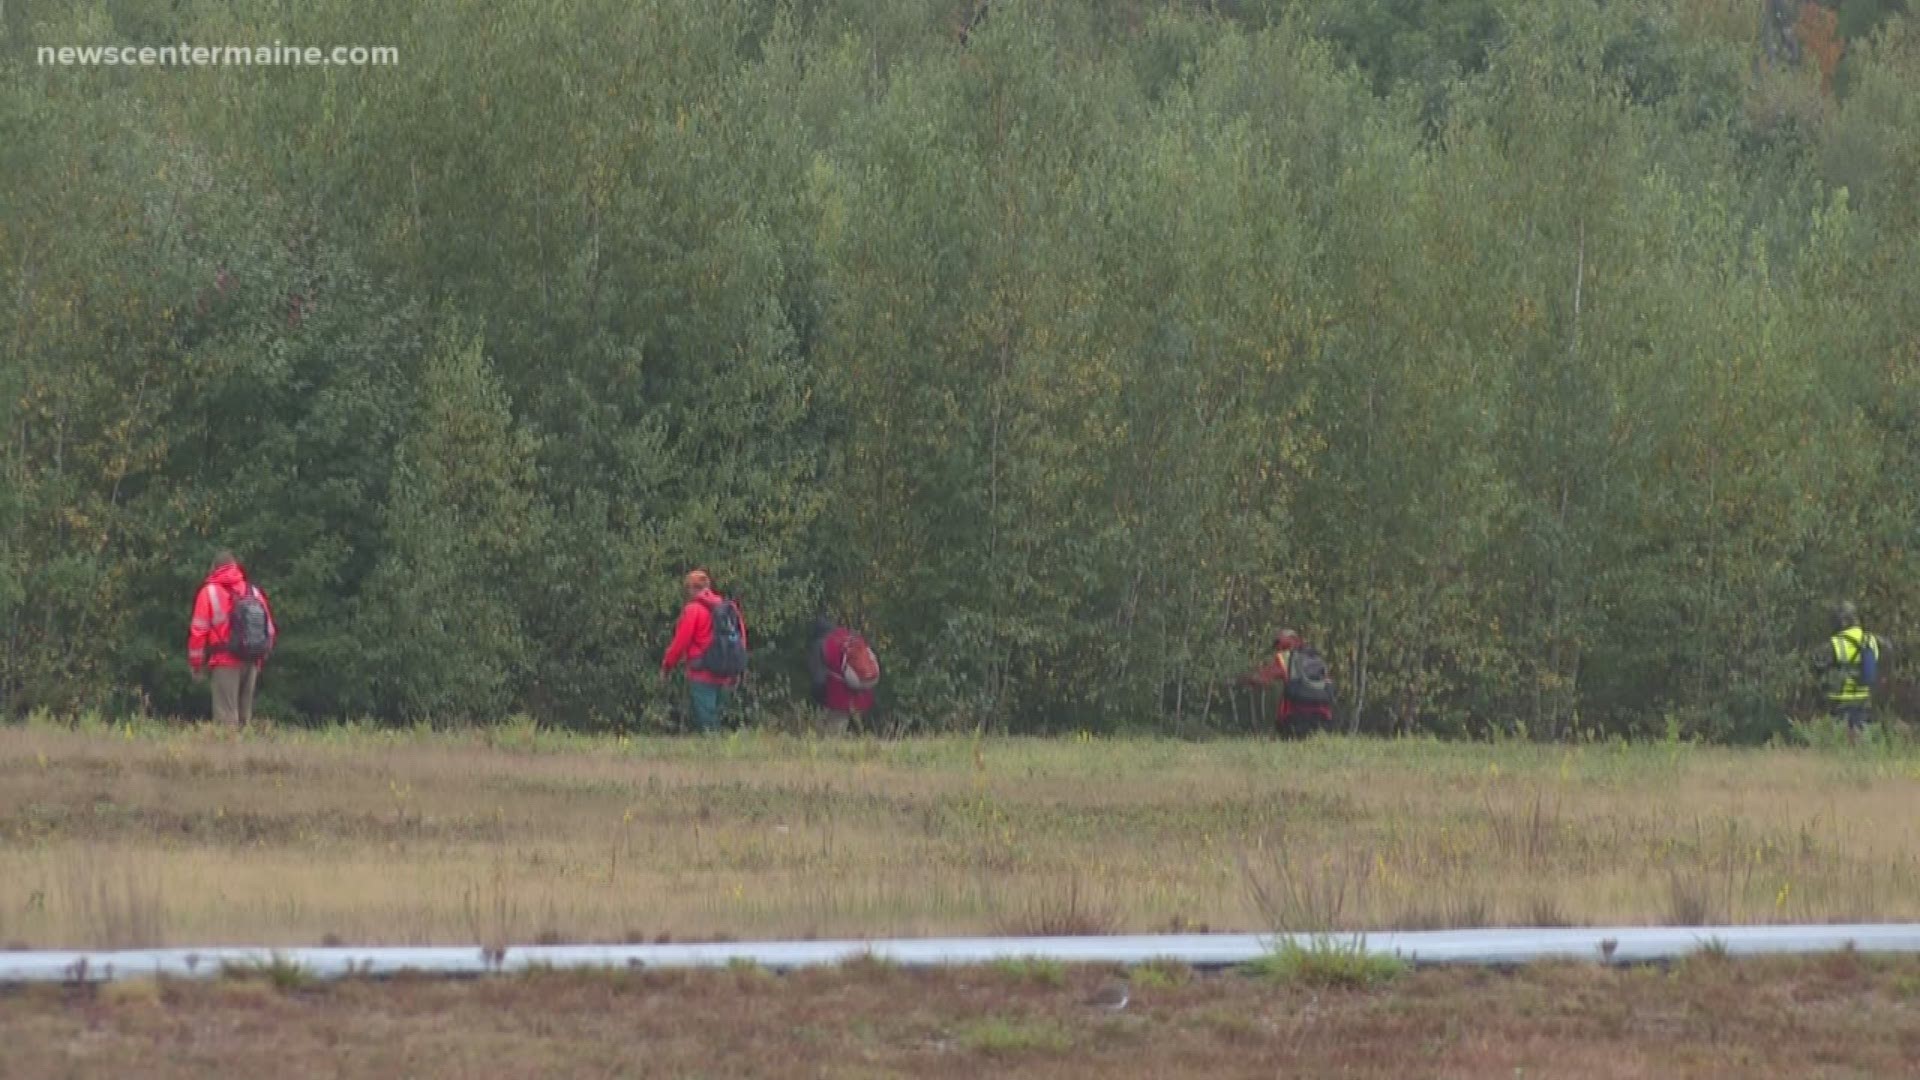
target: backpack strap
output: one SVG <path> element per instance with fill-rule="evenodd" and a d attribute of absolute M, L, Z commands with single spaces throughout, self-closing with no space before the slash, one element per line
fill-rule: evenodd
<path fill-rule="evenodd" d="M 742 614 L 736 602 L 730 598 L 719 597 L 708 607 L 711 613 L 717 613 L 724 608 L 732 613 L 734 622 L 737 628 L 743 620 Z"/>
<path fill-rule="evenodd" d="M 1862 653 L 1866 648 L 1871 636 L 1862 628 L 1849 628 L 1834 635 L 1834 658 L 1837 664 L 1844 667 L 1859 667 L 1862 663 Z M 1852 659 L 1847 659 L 1842 653 L 1841 642 L 1852 646 Z M 1858 635 L 1853 634 L 1858 629 Z"/>
<path fill-rule="evenodd" d="M 232 656 L 233 617 L 240 602 L 247 598 L 251 586 L 251 582 L 243 582 L 242 588 L 236 589 L 223 586 L 212 586 L 210 596 L 212 615 L 211 625 L 215 627 L 226 625 L 228 633 L 227 639 L 209 647 L 209 654 L 220 653 Z M 223 595 L 225 599 L 225 609 L 220 608 Z"/>

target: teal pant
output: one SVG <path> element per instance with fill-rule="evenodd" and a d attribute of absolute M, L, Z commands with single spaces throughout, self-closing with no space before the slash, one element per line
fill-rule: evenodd
<path fill-rule="evenodd" d="M 688 685 L 692 719 L 695 729 L 702 734 L 716 734 L 720 731 L 726 706 L 731 694 L 731 688 L 707 683 L 690 681 Z"/>

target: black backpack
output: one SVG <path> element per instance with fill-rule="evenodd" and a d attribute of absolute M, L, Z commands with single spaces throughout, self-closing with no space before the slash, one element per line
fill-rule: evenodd
<path fill-rule="evenodd" d="M 736 678 L 746 672 L 748 657 L 738 606 L 732 600 L 720 599 L 707 604 L 713 623 L 713 633 L 710 645 L 696 660 L 692 666 L 696 669 L 721 678 Z"/>
<path fill-rule="evenodd" d="M 229 617 L 229 635 L 225 650 L 236 659 L 249 662 L 263 660 L 271 651 L 272 637 L 268 610 L 258 591 L 249 584 L 243 591 L 234 596 Z"/>
<path fill-rule="evenodd" d="M 1311 706 L 1331 706 L 1335 699 L 1335 688 L 1326 664 L 1318 652 L 1310 646 L 1301 645 L 1290 652 L 1287 662 L 1287 678 L 1284 688 L 1285 699 L 1296 704 Z"/>

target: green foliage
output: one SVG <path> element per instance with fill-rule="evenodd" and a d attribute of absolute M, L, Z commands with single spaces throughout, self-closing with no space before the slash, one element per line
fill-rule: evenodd
<path fill-rule="evenodd" d="M 1868 38 L 1895 17 L 1909 13 L 1910 7 L 1909 0 L 1839 0 L 1834 6 L 1838 12 L 1838 33 L 1849 42 Z"/>
<path fill-rule="evenodd" d="M 1133 988 L 1140 990 L 1154 990 L 1171 989 L 1184 986 L 1193 981 L 1195 974 L 1191 967 L 1181 962 L 1168 960 L 1155 960 L 1133 967 L 1128 974 L 1128 980 Z"/>
<path fill-rule="evenodd" d="M 1843 3 L 1837 97 L 1810 70 L 1755 69 L 1751 22 L 1680 0 L 1519 3 L 852 0 L 504 3 L 478 21 L 467 3 L 90 1 L 5 8 L 0 160 L 0 710 L 197 709 L 178 659 L 186 605 L 214 548 L 236 547 L 271 594 L 286 635 L 267 685 L 270 713 L 444 722 L 525 712 L 549 727 L 661 726 L 670 701 L 652 674 L 692 564 L 743 601 L 759 656 L 748 712 L 788 709 L 806 622 L 821 605 L 860 625 L 887 659 L 887 729 L 1200 733 L 1265 725 L 1259 702 L 1223 690 L 1285 622 L 1306 629 L 1333 661 L 1354 730 L 1767 740 L 1794 706 L 1825 600 L 1849 594 L 1897 641 L 1920 607 L 1903 555 L 1920 503 L 1892 478 L 1919 467 L 1920 60 L 1902 3 Z M 38 67 L 31 43 L 278 40 L 393 44 L 399 67 L 293 71 Z"/>
<path fill-rule="evenodd" d="M 989 1017 L 964 1024 L 957 1033 L 957 1041 L 967 1052 L 985 1055 L 1004 1056 L 1047 1054 L 1059 1055 L 1072 1048 L 1073 1034 L 1058 1021 L 1034 1018 Z"/>
<path fill-rule="evenodd" d="M 374 697 L 408 717 L 457 717 L 490 720 L 507 713 L 523 688 L 518 683 L 533 650 L 518 620 L 518 595 L 532 568 L 529 558 L 543 538 L 545 516 L 534 500 L 536 439 L 516 426 L 479 339 L 465 339 L 457 326 L 447 330 L 425 364 L 415 424 L 398 446 L 390 488 L 384 555 L 362 598 L 362 636 L 383 646 L 375 656 Z"/>
<path fill-rule="evenodd" d="M 276 953 L 265 959 L 223 964 L 220 972 L 221 978 L 236 981 L 260 981 L 282 992 L 294 992 L 312 989 L 316 984 L 316 975 L 290 958 Z"/>
<path fill-rule="evenodd" d="M 1058 961 L 1037 957 L 1004 959 L 993 962 L 991 967 L 994 972 L 1008 981 L 1057 988 L 1066 984 L 1066 970 L 1064 964 Z"/>
<path fill-rule="evenodd" d="M 1313 938 L 1303 944 L 1291 938 L 1284 940 L 1268 953 L 1245 967 L 1249 975 L 1285 985 L 1300 985 L 1318 988 L 1367 989 L 1390 981 L 1407 972 L 1409 965 L 1397 956 L 1370 951 L 1360 936 L 1349 939 L 1323 936 Z"/>
<path fill-rule="evenodd" d="M 1502 14 L 1497 0 L 1316 0 L 1305 5 L 1307 23 L 1336 46 L 1368 75 L 1375 89 L 1384 94 L 1411 85 L 1424 95 L 1443 92 L 1447 83 L 1458 76 L 1483 70 L 1502 33 Z"/>

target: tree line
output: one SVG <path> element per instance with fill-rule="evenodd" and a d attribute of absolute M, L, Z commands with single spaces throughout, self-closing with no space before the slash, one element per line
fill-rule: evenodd
<path fill-rule="evenodd" d="M 1224 687 L 1286 623 L 1321 644 L 1341 684 L 1340 722 L 1368 731 L 1767 738 L 1794 706 L 1828 602 L 1848 596 L 1898 642 L 1920 610 L 1908 549 L 1920 505 L 1920 41 L 1902 4 L 1697 0 L 573 0 L 417 0 L 86 0 L 6 7 L 0 77 L 0 709 L 193 711 L 182 654 L 188 605 L 214 548 L 233 547 L 272 595 L 283 633 L 262 709 L 288 717 L 487 722 L 517 713 L 584 730 L 664 726 L 671 700 L 653 677 L 685 569 L 703 565 L 743 605 L 757 645 L 749 703 L 764 718 L 796 706 L 806 623 L 823 606 L 861 627 L 887 661 L 883 708 L 895 730 L 1215 732 L 1265 722 Z M 33 63 L 36 43 L 392 45 L 392 68 L 63 68 Z"/>

